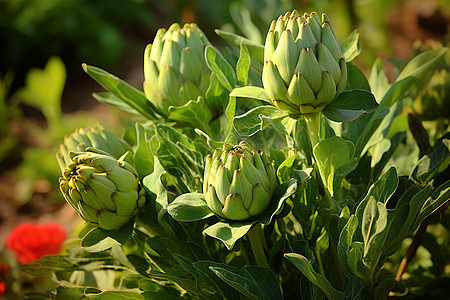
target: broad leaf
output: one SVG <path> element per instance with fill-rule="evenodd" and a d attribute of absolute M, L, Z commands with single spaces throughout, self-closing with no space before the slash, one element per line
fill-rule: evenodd
<path fill-rule="evenodd" d="M 188 194 L 183 194 L 178 197 L 170 203 L 167 209 L 169 214 L 178 221 L 183 222 L 187 222 L 196 221 L 210 217 L 215 215 L 208 207 L 204 198 L 204 195 L 200 193 L 186 193 Z"/>
<path fill-rule="evenodd" d="M 310 261 L 305 257 L 299 254 L 295 253 L 288 253 L 284 255 L 284 256 L 300 270 L 303 274 L 306 277 L 314 284 L 320 288 L 326 295 L 330 300 L 344 300 L 344 294 L 340 291 L 336 290 L 325 277 L 321 274 L 315 271 Z"/>
<path fill-rule="evenodd" d="M 129 238 L 130 238 L 133 231 L 133 223 L 130 223 L 117 230 L 110 230 L 106 231 L 99 228 L 95 228 L 89 231 L 83 238 L 81 242 L 81 246 L 88 252 L 100 252 L 110 248 L 116 246 L 124 245 Z"/>
<path fill-rule="evenodd" d="M 367 114 L 375 110 L 378 106 L 373 95 L 369 92 L 364 90 L 352 90 L 343 92 L 334 100 L 329 104 L 326 107 L 323 111 L 323 114 L 329 119 L 336 122 L 350 121 L 355 119 L 363 114 Z"/>
<path fill-rule="evenodd" d="M 271 123 L 276 126 L 280 130 L 286 133 L 289 131 L 284 127 L 283 122 L 284 119 L 291 119 L 287 118 L 287 114 L 274 106 L 259 106 L 241 115 L 234 118 L 233 123 L 235 129 L 238 134 L 242 136 L 252 136 L 258 132 L 263 130 Z M 289 123 L 290 120 L 285 120 Z M 268 121 L 270 118 L 271 122 Z"/>
<path fill-rule="evenodd" d="M 135 88 L 124 81 L 113 75 L 99 68 L 85 64 L 82 65 L 85 72 L 89 75 L 95 80 L 104 88 L 115 95 L 117 97 L 140 114 L 148 119 L 157 119 L 154 108 L 150 101 L 146 97 L 143 92 Z"/>
<path fill-rule="evenodd" d="M 274 216 L 281 212 L 283 208 L 284 201 L 295 193 L 297 189 L 297 180 L 292 178 L 279 186 L 274 192 L 272 196 L 271 202 L 268 208 L 257 219 L 259 222 L 265 225 L 269 225 L 271 222 Z"/>
<path fill-rule="evenodd" d="M 342 168 L 351 163 L 354 152 L 354 147 L 352 143 L 337 136 L 323 140 L 314 147 L 313 151 L 319 170 L 320 174 L 325 186 L 332 196 L 340 187 L 340 182 L 335 181 L 336 172 L 338 168 Z M 346 171 L 350 172 L 351 168 Z"/>
<path fill-rule="evenodd" d="M 353 90 L 358 89 L 360 90 L 371 91 L 370 86 L 364 74 L 361 70 L 361 69 L 352 63 L 347 63 L 347 77 L 346 90 Z"/>
<path fill-rule="evenodd" d="M 141 115 L 138 111 L 133 108 L 119 98 L 117 96 L 110 92 L 101 92 L 97 93 L 93 93 L 92 95 L 96 100 L 100 102 L 117 108 L 131 114 L 136 115 Z"/>
<path fill-rule="evenodd" d="M 223 221 L 214 224 L 205 229 L 204 233 L 223 242 L 226 247 L 230 250 L 233 248 L 234 244 L 248 232 L 255 221 L 243 222 L 235 222 L 231 223 Z"/>
<path fill-rule="evenodd" d="M 260 100 L 267 102 L 271 104 L 273 103 L 267 94 L 264 88 L 253 86 L 243 86 L 245 87 L 241 87 L 235 88 L 231 91 L 230 96 L 248 98 Z"/>
<path fill-rule="evenodd" d="M 264 57 L 264 46 L 256 43 L 248 39 L 238 35 L 220 30 L 216 29 L 215 31 L 218 35 L 237 47 L 238 47 L 242 44 L 241 43 L 245 44 L 248 48 L 252 58 L 256 60 L 261 63 L 263 63 Z"/>
<path fill-rule="evenodd" d="M 338 244 L 337 248 L 338 256 L 340 262 L 343 268 L 344 273 L 349 277 L 350 277 L 354 274 L 354 270 L 349 266 L 348 261 L 349 252 L 350 252 L 353 240 L 353 236 L 358 229 L 358 221 L 354 214 L 352 215 L 345 226 L 340 235 Z"/>
<path fill-rule="evenodd" d="M 430 148 L 429 153 L 423 156 L 419 161 L 416 166 L 413 170 L 411 174 L 411 178 L 418 183 L 424 185 L 437 176 L 443 171 L 450 165 L 450 133 L 448 133 L 438 140 L 432 148 Z"/>
<path fill-rule="evenodd" d="M 154 157 L 149 144 L 145 131 L 144 127 L 140 123 L 136 123 L 137 143 L 136 148 L 134 152 L 134 165 L 138 173 L 141 180 L 146 176 L 152 173 L 154 169 Z"/>
<path fill-rule="evenodd" d="M 220 266 L 222 267 L 214 266 L 209 268 L 221 279 L 244 295 L 252 299 L 267 300 L 283 299 L 276 275 L 269 269 L 255 266 L 247 267 L 241 270 L 227 265 Z"/>
<path fill-rule="evenodd" d="M 208 132 L 210 127 L 209 124 L 213 116 L 211 111 L 207 105 L 202 97 L 198 97 L 197 101 L 192 100 L 188 101 L 185 105 L 177 107 L 169 106 L 169 119 L 174 120 L 181 123 L 186 123 L 197 127 L 201 129 Z"/>
<path fill-rule="evenodd" d="M 352 31 L 346 40 L 341 43 L 341 48 L 343 55 L 344 58 L 346 62 L 350 62 L 351 61 L 359 55 L 361 51 L 361 45 L 359 31 L 357 30 Z"/>
<path fill-rule="evenodd" d="M 211 71 L 217 75 L 220 82 L 227 90 L 231 92 L 236 85 L 236 78 L 235 73 L 232 67 L 225 59 L 220 52 L 211 46 L 207 46 L 205 50 L 205 58 L 208 66 Z"/>
<path fill-rule="evenodd" d="M 240 54 L 239 59 L 236 66 L 236 71 L 238 82 L 240 86 L 246 86 L 248 83 L 248 75 L 251 63 L 251 59 L 250 54 L 246 45 L 242 43 L 241 42 L 240 49 Z"/>

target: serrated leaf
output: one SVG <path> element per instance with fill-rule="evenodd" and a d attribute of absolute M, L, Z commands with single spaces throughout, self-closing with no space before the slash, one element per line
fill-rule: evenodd
<path fill-rule="evenodd" d="M 209 131 L 209 123 L 213 117 L 211 111 L 207 105 L 202 97 L 198 97 L 197 101 L 192 100 L 188 101 L 185 105 L 176 107 L 169 107 L 169 119 L 174 120 L 181 123 L 186 123 L 199 128 L 205 131 Z"/>

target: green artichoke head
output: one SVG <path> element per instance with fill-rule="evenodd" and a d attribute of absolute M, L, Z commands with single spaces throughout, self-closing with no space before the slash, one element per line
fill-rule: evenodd
<path fill-rule="evenodd" d="M 89 147 L 105 151 L 117 159 L 127 152 L 131 150 L 131 147 L 122 139 L 115 135 L 100 124 L 96 124 L 85 128 L 76 129 L 73 133 L 64 137 L 64 143 L 60 145 L 59 150 L 56 156 L 61 170 L 62 172 L 72 160 L 69 155 L 69 152 L 84 152 Z"/>
<path fill-rule="evenodd" d="M 217 215 L 223 218 L 234 221 L 241 221 L 250 219 L 259 215 L 269 206 L 273 193 L 278 185 L 274 167 L 262 150 L 257 151 L 250 149 L 243 141 L 238 145 L 234 146 L 228 143 L 223 146 L 223 149 L 217 148 L 214 153 L 207 156 L 203 184 L 203 191 L 208 207 Z"/>
<path fill-rule="evenodd" d="M 204 96 L 209 85 L 211 72 L 207 67 L 204 55 L 204 49 L 210 43 L 204 34 L 196 24 L 190 23 L 186 24 L 182 27 L 178 24 L 174 22 L 168 29 L 160 28 L 157 32 L 153 42 L 146 47 L 144 54 L 144 82 L 143 87 L 145 95 L 154 105 L 161 114 L 168 116 L 170 106 L 176 107 L 185 105 L 190 100 L 195 100 L 200 96 Z"/>
<path fill-rule="evenodd" d="M 115 158 L 107 153 L 99 150 L 89 148 L 84 152 L 69 152 L 71 161 L 64 170 L 60 179 L 60 189 L 65 199 L 80 215 L 84 220 L 93 225 L 106 230 L 114 230 L 119 228 L 132 221 L 134 217 L 145 202 L 145 192 L 140 186 L 137 173 L 133 166 L 126 162 Z"/>
<path fill-rule="evenodd" d="M 334 31 L 326 15 L 322 14 L 322 21 L 315 12 L 300 15 L 295 9 L 292 13 L 288 12 L 272 22 L 266 38 L 264 49 L 264 62 L 262 79 L 265 90 L 272 101 L 277 107 L 292 114 L 305 114 L 322 111 L 345 87 L 347 79 L 347 67 Z"/>

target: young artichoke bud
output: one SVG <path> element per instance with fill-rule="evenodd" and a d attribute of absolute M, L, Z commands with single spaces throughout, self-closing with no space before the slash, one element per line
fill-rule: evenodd
<path fill-rule="evenodd" d="M 255 151 L 251 149 L 242 141 L 240 144 L 233 147 L 231 144 L 225 144 L 222 149 L 217 149 L 214 153 L 207 156 L 203 184 L 203 191 L 208 207 L 217 215 L 228 220 L 237 221 L 247 220 L 257 216 L 263 212 L 269 206 L 272 195 L 278 184 L 273 164 L 268 159 L 263 150 Z"/>
<path fill-rule="evenodd" d="M 153 42 L 146 47 L 144 54 L 144 79 L 143 87 L 145 95 L 154 105 L 160 113 L 167 116 L 169 113 L 169 107 L 173 106 L 177 107 L 185 104 L 190 100 L 196 100 L 200 96 L 204 97 L 209 84 L 211 71 L 207 68 L 204 56 L 204 49 L 210 43 L 204 34 L 196 24 L 186 24 L 181 28 L 179 24 L 174 23 L 167 30 L 160 28 L 157 32 Z"/>
<path fill-rule="evenodd" d="M 100 124 L 96 124 L 85 128 L 76 129 L 73 133 L 64 137 L 64 143 L 60 145 L 59 150 L 57 154 L 57 158 L 61 171 L 71 162 L 71 158 L 69 156 L 69 152 L 84 152 L 89 147 L 101 150 L 108 153 L 117 159 L 127 152 L 131 150 L 131 147 L 123 140 L 115 135 Z"/>
<path fill-rule="evenodd" d="M 112 230 L 117 229 L 132 221 L 134 217 L 145 203 L 145 191 L 140 187 L 139 180 L 136 170 L 128 163 L 114 157 L 103 151 L 90 148 L 87 152 L 70 152 L 69 156 L 71 160 L 64 170 L 59 180 L 60 184 L 60 189 L 65 199 L 80 215 L 84 220 L 93 225 L 106 230 Z"/>
<path fill-rule="evenodd" d="M 267 35 L 264 50 L 264 62 L 262 77 L 264 88 L 276 107 L 293 114 L 304 114 L 318 112 L 322 110 L 342 92 L 346 84 L 347 78 L 347 67 L 333 29 L 325 13 L 321 21 L 315 12 L 301 15 L 295 10 L 291 13 L 289 12 L 273 21 Z"/>

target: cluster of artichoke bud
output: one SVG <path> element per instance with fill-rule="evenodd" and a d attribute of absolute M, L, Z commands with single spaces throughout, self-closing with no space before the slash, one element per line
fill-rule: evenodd
<path fill-rule="evenodd" d="M 224 144 L 223 149 L 217 148 L 214 153 L 207 156 L 203 184 L 203 191 L 207 205 L 215 214 L 223 218 L 234 221 L 240 221 L 250 219 L 259 215 L 269 206 L 273 193 L 278 185 L 274 167 L 262 150 L 257 151 L 250 149 L 243 141 L 238 145 L 234 146 L 228 143 Z"/>
<path fill-rule="evenodd" d="M 262 79 L 265 90 L 275 106 L 292 114 L 305 114 L 321 111 L 344 90 L 347 79 L 347 67 L 334 31 L 326 15 L 322 14 L 322 21 L 315 12 L 300 15 L 295 9 L 292 13 L 288 12 L 272 22 L 266 38 L 264 49 L 264 62 Z"/>
<path fill-rule="evenodd" d="M 122 139 L 115 135 L 100 124 L 96 124 L 85 128 L 79 128 L 69 135 L 65 136 L 64 143 L 60 145 L 59 150 L 57 154 L 57 158 L 61 171 L 71 162 L 71 158 L 69 156 L 69 152 L 83 152 L 89 147 L 104 151 L 116 158 L 120 157 L 126 152 L 131 150 L 131 147 Z"/>
<path fill-rule="evenodd" d="M 106 230 L 113 230 L 118 229 L 131 221 L 145 203 L 145 191 L 140 187 L 138 175 L 134 167 L 130 164 L 120 159 L 117 159 L 105 152 L 91 148 L 87 148 L 85 152 L 69 152 L 70 163 L 64 169 L 60 181 L 60 189 L 65 199 L 80 215 L 84 220 L 93 225 Z"/>
<path fill-rule="evenodd" d="M 196 24 L 186 24 L 181 28 L 179 24 L 175 23 L 167 29 L 160 28 L 157 32 L 153 42 L 146 47 L 144 54 L 144 74 L 145 80 L 143 86 L 144 92 L 146 96 L 154 105 L 160 114 L 168 116 L 170 106 L 178 107 L 184 105 L 191 100 L 196 100 L 199 96 L 204 97 L 206 91 L 209 86 L 211 72 L 207 67 L 204 55 L 205 47 L 210 44 L 204 33 L 200 30 Z"/>

